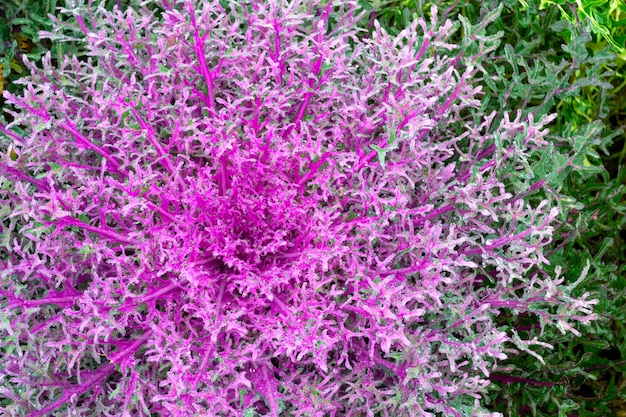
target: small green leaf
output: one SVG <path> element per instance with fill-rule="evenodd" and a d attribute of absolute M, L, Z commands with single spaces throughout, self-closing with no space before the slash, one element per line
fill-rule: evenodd
<path fill-rule="evenodd" d="M 393 144 L 396 140 L 396 128 L 394 128 L 390 130 L 390 136 L 388 142 L 387 140 L 387 144 L 388 146 Z"/>
<path fill-rule="evenodd" d="M 122 384 L 118 384 L 116 388 L 109 394 L 109 400 L 111 400 L 117 397 L 121 390 L 122 386 Z"/>
<path fill-rule="evenodd" d="M 255 417 L 256 415 L 256 411 L 254 408 L 250 407 L 243 411 L 243 417 Z"/>
<path fill-rule="evenodd" d="M 387 150 L 383 149 L 376 145 L 371 145 L 371 149 L 372 148 L 376 151 L 378 156 L 378 160 L 383 169 L 385 169 L 385 159 Z"/>

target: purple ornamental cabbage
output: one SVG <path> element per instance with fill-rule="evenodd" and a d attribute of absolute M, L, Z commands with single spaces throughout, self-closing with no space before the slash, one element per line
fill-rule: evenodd
<path fill-rule="evenodd" d="M 31 63 L 23 97 L 6 95 L 17 110 L 2 126 L 0 175 L 2 209 L 0 410 L 11 416 L 488 416 L 480 401 L 498 361 L 544 343 L 495 325 L 500 312 L 535 315 L 545 324 L 576 332 L 571 323 L 591 321 L 593 300 L 573 299 L 560 278 L 542 275 L 542 248 L 552 241 L 551 223 L 559 213 L 553 200 L 531 203 L 530 196 L 545 183 L 529 170 L 529 161 L 548 145 L 544 139 L 551 117 L 536 119 L 527 113 L 481 114 L 480 62 L 497 46 L 498 36 L 486 36 L 484 26 L 499 13 L 496 9 L 480 27 L 464 23 L 461 43 L 450 40 L 460 24 L 435 17 L 429 25 L 420 19 L 394 39 L 376 24 L 371 38 L 357 36 L 358 2 L 311 0 L 244 2 L 154 0 L 163 12 L 106 10 L 93 2 L 67 11 L 50 39 L 83 43 L 87 58 L 68 57 L 55 68 L 48 54 L 41 70 Z"/>

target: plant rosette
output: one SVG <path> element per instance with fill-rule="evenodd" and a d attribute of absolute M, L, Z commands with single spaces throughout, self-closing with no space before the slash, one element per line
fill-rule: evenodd
<path fill-rule="evenodd" d="M 498 36 L 487 36 L 483 28 L 500 13 L 494 9 L 480 25 L 439 20 L 435 9 L 431 23 L 419 19 L 395 38 L 376 25 L 371 39 L 357 39 L 357 23 L 363 16 L 354 0 L 334 4 L 309 0 L 288 2 L 153 2 L 157 11 L 105 9 L 92 2 L 62 11 L 53 32 L 39 34 L 56 42 L 84 42 L 87 58 L 68 57 L 55 69 L 46 55 L 41 70 L 25 59 L 30 72 L 22 97 L 7 93 L 12 121 L 2 124 L 0 176 L 3 222 L 0 301 L 2 353 L 0 409 L 11 415 L 163 415 L 379 416 L 491 415 L 479 404 L 498 361 L 547 341 L 524 339 L 494 321 L 502 312 L 535 314 L 544 324 L 575 332 L 575 324 L 593 319 L 593 300 L 572 297 L 560 278 L 542 275 L 543 247 L 552 241 L 552 222 L 559 213 L 554 198 L 531 204 L 526 198 L 553 177 L 538 177 L 530 167 L 551 149 L 544 139 L 551 117 L 533 118 L 532 114 L 481 114 L 481 88 L 473 83 L 481 62 L 498 43 Z M 457 45 L 447 41 L 462 24 L 464 41 Z"/>

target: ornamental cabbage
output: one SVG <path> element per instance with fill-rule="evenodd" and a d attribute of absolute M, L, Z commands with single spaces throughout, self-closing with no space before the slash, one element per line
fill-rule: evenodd
<path fill-rule="evenodd" d="M 591 321 L 594 300 L 572 298 L 560 278 L 543 274 L 543 248 L 552 241 L 552 223 L 559 212 L 554 198 L 530 199 L 549 183 L 531 169 L 531 162 L 552 148 L 545 138 L 552 117 L 525 111 L 484 114 L 481 109 L 481 64 L 499 43 L 498 36 L 488 36 L 484 27 L 500 13 L 494 9 L 478 27 L 433 15 L 431 23 L 420 19 L 394 38 L 375 23 L 370 37 L 356 29 L 363 16 L 356 1 L 292 0 L 266 2 L 153 0 L 136 9 L 108 11 L 92 2 L 61 11 L 54 32 L 40 34 L 56 42 L 78 42 L 85 53 L 56 62 L 47 54 L 40 68 L 26 60 L 32 76 L 25 78 L 24 96 L 6 95 L 13 107 L 2 126 L 0 176 L 1 219 L 0 286 L 0 408 L 6 415 L 189 416 L 487 416 L 480 400 L 499 361 L 547 341 L 526 339 L 497 321 L 499 313 L 535 315 L 545 325 L 575 332 L 574 323 Z"/>

